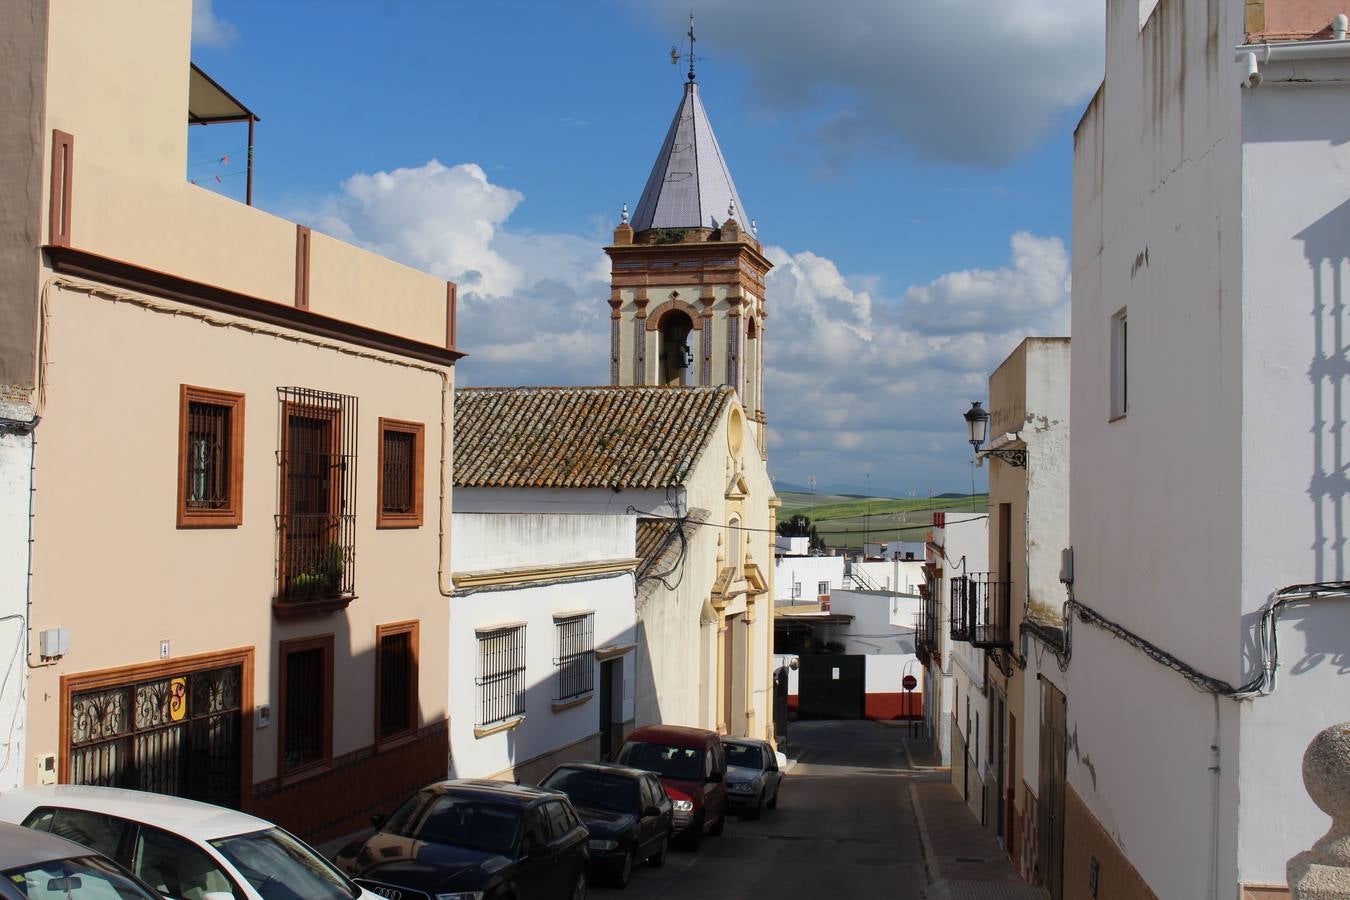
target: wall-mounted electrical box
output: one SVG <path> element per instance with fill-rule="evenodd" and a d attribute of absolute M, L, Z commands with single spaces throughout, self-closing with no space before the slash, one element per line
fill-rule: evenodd
<path fill-rule="evenodd" d="M 1062 548 L 1061 555 L 1061 566 L 1059 580 L 1065 584 L 1073 584 L 1074 580 L 1074 560 L 1072 547 Z"/>
<path fill-rule="evenodd" d="M 69 652 L 70 633 L 68 628 L 56 628 L 39 631 L 39 651 L 42 659 L 49 660 L 60 658 Z"/>

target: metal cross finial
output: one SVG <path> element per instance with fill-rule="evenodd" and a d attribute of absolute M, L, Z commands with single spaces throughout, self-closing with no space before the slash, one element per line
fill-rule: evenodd
<path fill-rule="evenodd" d="M 696 80 L 695 73 L 695 63 L 697 59 L 695 52 L 695 44 L 696 40 L 694 28 L 694 16 L 691 10 L 690 17 L 690 25 L 687 35 L 689 42 L 689 50 L 687 54 L 681 54 L 676 46 L 672 46 L 670 53 L 671 64 L 678 64 L 681 59 L 687 57 L 689 63 L 688 82 L 693 84 Z"/>
<path fill-rule="evenodd" d="M 627 224 L 629 219 L 629 213 L 627 204 L 623 202 L 621 212 L 621 224 Z"/>
<path fill-rule="evenodd" d="M 694 15 L 691 10 L 689 18 L 690 26 L 687 34 L 690 43 L 689 58 L 689 66 L 688 81 L 691 83 L 695 82 L 695 46 Z"/>

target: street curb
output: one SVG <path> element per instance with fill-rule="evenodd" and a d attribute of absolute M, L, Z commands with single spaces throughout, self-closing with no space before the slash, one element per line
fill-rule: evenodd
<path fill-rule="evenodd" d="M 920 838 L 927 878 L 930 886 L 941 880 L 941 874 L 935 851 L 928 830 L 915 782 L 911 781 L 908 787 L 916 825 Z"/>

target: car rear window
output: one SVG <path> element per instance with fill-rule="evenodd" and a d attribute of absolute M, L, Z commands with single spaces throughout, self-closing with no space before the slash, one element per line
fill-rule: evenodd
<path fill-rule="evenodd" d="M 623 745 L 617 763 L 653 772 L 673 780 L 696 781 L 701 777 L 702 749 L 681 747 L 656 742 L 630 741 Z"/>
<path fill-rule="evenodd" d="M 762 750 L 758 746 L 728 743 L 724 745 L 727 764 L 731 766 L 758 769 L 764 768 L 764 759 Z"/>
<path fill-rule="evenodd" d="M 541 786 L 565 793 L 575 806 L 596 808 L 616 812 L 631 812 L 637 801 L 637 787 L 635 779 L 631 777 L 579 769 L 564 768 L 553 772 Z"/>
<path fill-rule="evenodd" d="M 477 799 L 460 798 L 448 795 L 420 794 L 412 798 L 396 811 L 383 826 L 383 831 L 401 836 L 437 843 L 464 847 L 507 856 L 513 852 L 522 811 L 513 806 Z"/>

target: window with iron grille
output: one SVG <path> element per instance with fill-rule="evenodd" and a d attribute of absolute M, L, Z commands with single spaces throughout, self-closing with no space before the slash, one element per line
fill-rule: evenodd
<path fill-rule="evenodd" d="M 184 385 L 180 389 L 180 406 L 177 523 L 179 527 L 217 527 L 236 526 L 242 523 L 242 468 L 244 395 L 236 393 Z"/>
<path fill-rule="evenodd" d="M 354 596 L 356 475 L 357 471 L 357 398 L 302 388 L 279 388 L 280 414 L 278 548 L 278 599 L 283 605 L 278 611 L 316 601 L 330 601 Z"/>
<path fill-rule="evenodd" d="M 830 594 L 831 590 L 829 581 L 819 581 L 818 583 L 817 594 L 821 596 Z"/>
<path fill-rule="evenodd" d="M 412 733 L 417 726 L 418 682 L 418 623 L 414 621 L 377 627 L 377 702 L 378 740 L 383 741 L 393 740 Z"/>
<path fill-rule="evenodd" d="M 487 726 L 525 715 L 525 625 L 516 625 L 478 632 L 479 675 L 476 681 L 479 691 L 479 707 L 478 726 Z"/>
<path fill-rule="evenodd" d="M 332 665 L 334 640 L 332 634 L 318 637 L 284 641 L 280 644 L 281 667 L 280 677 L 281 715 L 281 738 L 279 752 L 282 772 L 291 772 L 327 763 L 331 758 L 332 712 Z"/>
<path fill-rule="evenodd" d="M 554 662 L 558 672 L 555 700 L 567 700 L 594 690 L 594 670 L 593 613 L 555 618 L 555 626 L 558 654 Z"/>
<path fill-rule="evenodd" d="M 422 493 L 423 489 L 423 446 L 424 424 L 381 418 L 379 422 L 380 443 L 379 448 L 379 493 L 376 525 L 380 528 L 414 528 L 423 525 Z"/>

